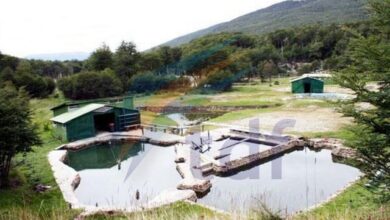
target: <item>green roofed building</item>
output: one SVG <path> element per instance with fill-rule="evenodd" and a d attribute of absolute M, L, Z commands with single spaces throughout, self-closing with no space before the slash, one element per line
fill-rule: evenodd
<path fill-rule="evenodd" d="M 301 76 L 303 77 L 300 77 L 291 81 L 292 91 L 292 93 L 323 93 L 324 91 L 324 81 L 311 77 L 305 76 Z"/>
<path fill-rule="evenodd" d="M 117 105 L 105 104 L 91 103 L 78 108 L 68 109 L 64 113 L 55 115 L 51 120 L 54 125 L 56 136 L 67 141 L 72 141 L 92 137 L 101 132 L 113 132 L 126 130 L 129 126 L 138 125 L 140 124 L 140 111 Z"/>
<path fill-rule="evenodd" d="M 95 103 L 106 104 L 121 106 L 130 109 L 134 109 L 134 101 L 132 96 L 126 96 L 122 97 L 105 98 L 99 99 L 85 100 L 75 101 L 65 102 L 50 109 L 53 111 L 54 116 L 58 116 L 59 115 L 73 110 L 78 109 L 89 104 Z"/>

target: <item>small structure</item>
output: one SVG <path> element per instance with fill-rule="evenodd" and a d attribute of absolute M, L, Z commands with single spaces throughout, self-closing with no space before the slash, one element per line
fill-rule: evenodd
<path fill-rule="evenodd" d="M 57 115 L 54 112 L 55 117 L 51 119 L 55 128 L 56 136 L 64 140 L 71 141 L 92 137 L 101 132 L 110 132 L 125 131 L 129 126 L 140 125 L 140 111 L 117 105 L 92 103 L 76 109 L 69 111 L 69 107 L 67 112 Z M 61 111 L 64 111 L 65 106 L 61 107 Z"/>
<path fill-rule="evenodd" d="M 327 79 L 332 78 L 332 75 L 326 72 L 316 72 L 314 73 L 304 74 L 301 76 L 308 77 L 309 77 L 317 79 L 323 80 L 323 81 Z"/>
<path fill-rule="evenodd" d="M 99 99 L 85 100 L 73 101 L 65 102 L 50 109 L 53 113 L 54 117 L 64 113 L 79 109 L 80 108 L 89 104 L 95 103 L 106 104 L 121 106 L 122 106 L 129 109 L 134 109 L 134 98 L 131 96 L 126 96 L 122 97 L 105 98 Z"/>
<path fill-rule="evenodd" d="M 292 93 L 323 93 L 324 91 L 324 81 L 311 77 L 307 76 L 304 76 L 300 77 L 291 81 L 292 87 Z"/>

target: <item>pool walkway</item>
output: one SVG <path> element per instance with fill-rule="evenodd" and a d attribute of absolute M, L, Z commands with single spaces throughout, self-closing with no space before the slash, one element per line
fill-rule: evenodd
<path fill-rule="evenodd" d="M 117 141 L 130 142 L 137 141 L 163 146 L 171 146 L 180 143 L 184 142 L 184 137 L 167 133 L 151 131 L 147 130 L 138 129 L 134 130 L 122 132 L 102 133 L 94 137 L 80 140 L 62 145 L 57 149 L 75 150 L 79 150 L 89 146 L 98 144 L 105 143 L 112 141 Z"/>

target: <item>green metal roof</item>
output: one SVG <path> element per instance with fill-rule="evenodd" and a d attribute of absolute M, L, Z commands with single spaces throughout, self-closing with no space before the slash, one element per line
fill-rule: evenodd
<path fill-rule="evenodd" d="M 318 79 L 308 76 L 303 75 L 303 76 L 297 78 L 289 81 L 292 82 L 293 82 L 301 80 L 307 78 L 314 80 L 320 81 L 323 82 L 323 80 Z"/>
<path fill-rule="evenodd" d="M 112 103 L 122 102 L 127 98 L 133 98 L 134 100 L 134 96 L 126 95 L 128 96 L 122 96 L 106 98 L 94 99 L 85 100 L 69 101 L 64 102 L 58 105 L 51 108 L 50 110 L 54 110 L 61 107 L 65 106 L 76 105 L 84 104 L 99 103 L 107 103 L 105 104 Z"/>
<path fill-rule="evenodd" d="M 76 110 L 59 115 L 53 118 L 50 120 L 58 123 L 64 124 L 73 120 L 88 113 L 96 110 L 105 106 L 104 104 L 89 104 Z"/>

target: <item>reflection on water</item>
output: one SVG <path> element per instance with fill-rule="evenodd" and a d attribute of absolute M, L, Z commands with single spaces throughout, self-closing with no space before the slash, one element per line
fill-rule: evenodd
<path fill-rule="evenodd" d="M 343 164 L 333 162 L 330 150 L 317 152 L 306 149 L 287 154 L 282 157 L 266 163 L 226 177 L 211 176 L 212 187 L 210 192 L 198 200 L 201 203 L 230 211 L 246 211 L 253 207 L 257 208 L 261 201 L 274 210 L 282 210 L 282 213 L 290 213 L 304 209 L 325 200 L 359 176 L 361 172 L 357 169 Z M 81 183 L 75 192 L 81 203 L 94 206 L 111 205 L 122 208 L 132 204 L 137 204 L 146 202 L 164 190 L 176 188 L 181 179 L 175 167 L 174 159 L 175 155 L 173 147 L 165 148 L 148 144 L 103 145 L 94 146 L 77 152 L 69 152 L 67 160 L 68 164 L 79 172 L 81 177 Z M 234 156 L 242 154 L 245 150 L 236 148 L 245 148 L 244 144 L 238 146 L 231 152 Z M 137 189 L 140 193 L 140 199 L 136 200 Z"/>
<path fill-rule="evenodd" d="M 132 204 L 137 204 L 144 203 L 152 199 L 162 191 L 168 189 L 175 189 L 178 183 L 181 179 L 175 168 L 174 157 L 174 147 L 166 148 L 145 144 L 137 143 L 135 144 L 111 145 L 113 146 L 101 145 L 95 146 L 76 152 L 69 152 L 67 160 L 68 164 L 79 172 L 81 179 L 80 185 L 75 191 L 77 197 L 82 204 L 97 206 L 110 205 L 122 208 Z M 136 193 L 138 189 L 140 196 L 139 200 L 136 200 Z"/>
<path fill-rule="evenodd" d="M 306 149 L 287 154 L 282 157 L 245 171 L 240 172 L 228 177 L 211 177 L 212 189 L 208 195 L 200 199 L 200 203 L 211 205 L 224 210 L 233 211 L 247 211 L 251 208 L 260 208 L 260 203 L 264 203 L 275 211 L 280 211 L 284 214 L 306 209 L 325 200 L 352 181 L 353 181 L 361 174 L 358 169 L 346 165 L 333 162 L 330 150 L 325 150 L 316 152 Z"/>

